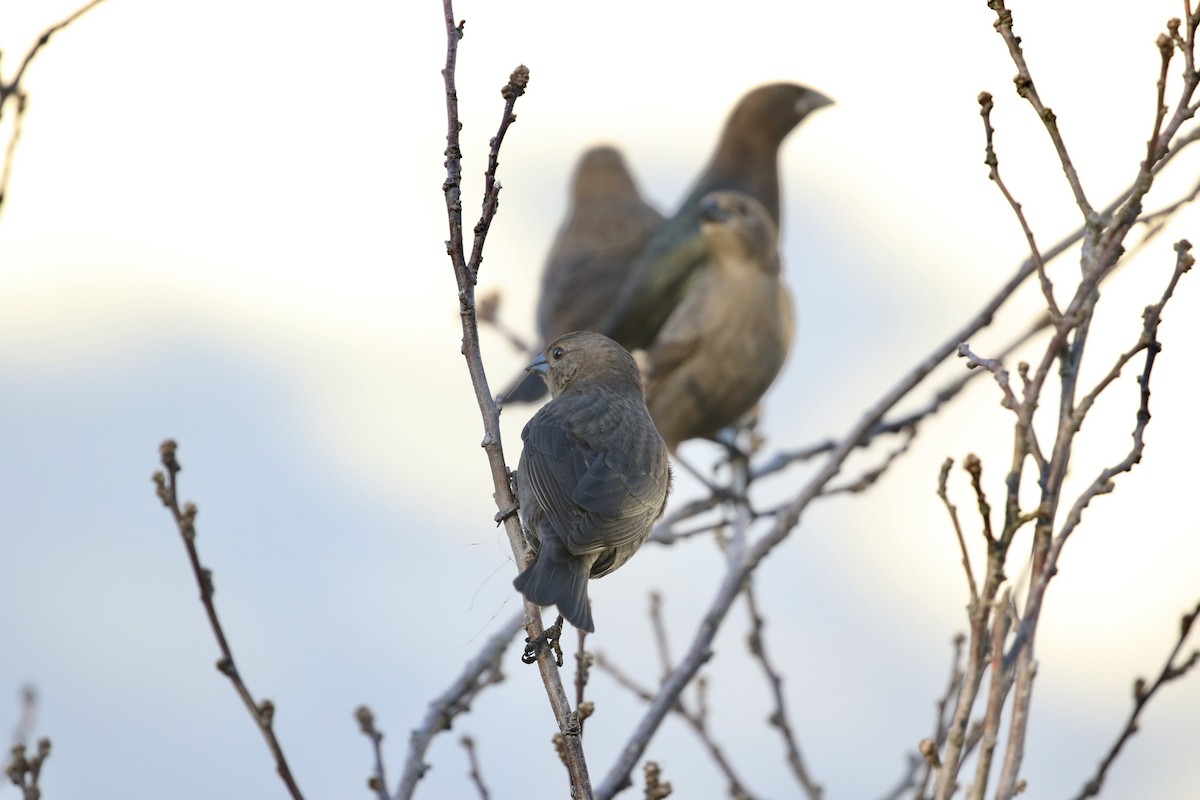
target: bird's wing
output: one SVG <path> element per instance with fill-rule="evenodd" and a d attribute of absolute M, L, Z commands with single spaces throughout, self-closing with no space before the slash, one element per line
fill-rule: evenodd
<path fill-rule="evenodd" d="M 560 413 L 539 413 L 525 428 L 523 462 L 525 476 L 554 531 L 572 554 L 581 555 L 631 543 L 644 535 L 648 518 L 653 519 L 660 509 L 653 504 L 654 475 L 627 475 L 620 465 L 612 464 L 613 457 L 590 447 L 576 436 Z M 622 464 L 632 456 L 637 459 L 637 454 L 622 454 Z"/>
<path fill-rule="evenodd" d="M 683 295 L 688 280 L 707 257 L 707 249 L 693 214 L 682 218 L 676 217 L 664 225 L 637 259 L 623 285 L 614 309 L 605 322 L 603 331 L 630 349 L 648 346 Z"/>
<path fill-rule="evenodd" d="M 656 518 L 662 507 L 662 481 L 660 460 L 647 453 L 608 453 L 597 453 L 572 493 L 572 501 L 584 511 L 579 524 L 568 541 L 568 547 L 573 551 L 594 549 L 594 543 L 602 541 L 605 548 L 615 548 L 640 542 L 646 536 L 648 524 Z M 643 463 L 650 468 L 639 472 L 629 464 Z"/>
<path fill-rule="evenodd" d="M 675 309 L 661 330 L 656 340 L 646 351 L 648 367 L 646 378 L 648 384 L 658 381 L 670 374 L 695 354 L 700 348 L 706 329 L 712 322 L 707 304 L 713 293 L 708 289 L 712 276 L 706 273 L 697 277 L 682 301 Z"/>

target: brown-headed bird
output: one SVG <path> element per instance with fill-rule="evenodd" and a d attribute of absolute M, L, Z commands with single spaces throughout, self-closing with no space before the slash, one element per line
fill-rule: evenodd
<path fill-rule="evenodd" d="M 552 605 L 576 628 L 590 632 L 595 630 L 587 593 L 588 579 L 601 577 L 620 567 L 640 548 L 664 510 L 671 479 L 666 445 L 653 424 L 646 406 L 637 366 L 627 350 L 599 333 L 573 332 L 555 339 L 528 369 L 543 375 L 553 398 L 528 423 L 522 432 L 523 448 L 516 477 L 520 519 L 536 555 L 532 563 L 514 580 L 514 586 L 528 599 L 543 606 Z"/>
<path fill-rule="evenodd" d="M 673 454 L 682 440 L 712 436 L 752 409 L 773 382 L 785 362 L 793 334 L 793 312 L 790 294 L 782 279 L 777 229 L 766 208 L 753 197 L 739 192 L 719 191 L 706 196 L 699 205 L 701 231 L 711 265 L 693 282 L 686 296 L 667 319 L 653 345 L 646 350 L 643 367 L 647 402 L 652 418 Z"/>
<path fill-rule="evenodd" d="M 566 333 L 578 330 L 597 330 L 613 306 L 632 263 L 665 218 L 660 212 L 643 199 L 620 152 L 611 146 L 598 146 L 585 151 L 578 161 L 572 182 L 570 211 L 558 232 L 544 267 L 537 311 L 537 325 L 541 343 L 547 343 Z M 502 394 L 504 402 L 531 402 L 544 396 L 547 386 L 536 374 L 527 373 Z"/>
<path fill-rule="evenodd" d="M 734 190 L 748 194 L 764 206 L 772 222 L 778 227 L 780 212 L 778 150 L 785 137 L 812 112 L 833 103 L 829 98 L 811 89 L 791 83 L 777 83 L 759 87 L 745 94 L 730 113 L 713 156 L 674 216 L 660 228 L 633 265 L 614 307 L 599 330 L 631 349 L 648 347 L 685 293 L 690 282 L 708 265 L 707 249 L 700 233 L 700 203 L 712 190 Z"/>

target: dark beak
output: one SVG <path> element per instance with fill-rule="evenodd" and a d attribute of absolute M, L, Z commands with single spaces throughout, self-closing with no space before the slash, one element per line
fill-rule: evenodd
<path fill-rule="evenodd" d="M 549 365 L 544 353 L 541 354 L 525 368 L 526 372 L 536 373 L 544 378 L 548 375 Z"/>
<path fill-rule="evenodd" d="M 832 99 L 814 90 L 810 89 L 797 101 L 796 108 L 797 116 L 802 119 L 809 114 L 821 108 L 835 104 Z"/>
<path fill-rule="evenodd" d="M 701 220 L 705 222 L 723 222 L 728 221 L 730 214 L 721 204 L 719 195 L 713 194 L 706 195 L 702 200 L 699 207 L 699 215 Z"/>

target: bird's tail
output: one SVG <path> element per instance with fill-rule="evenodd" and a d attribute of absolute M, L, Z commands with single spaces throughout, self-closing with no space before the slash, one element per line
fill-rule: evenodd
<path fill-rule="evenodd" d="M 594 633 L 594 626 L 587 591 L 590 563 L 588 559 L 570 556 L 561 546 L 542 545 L 533 564 L 515 578 L 513 583 L 516 589 L 529 600 L 543 606 L 555 605 L 566 620 L 578 629 Z"/>

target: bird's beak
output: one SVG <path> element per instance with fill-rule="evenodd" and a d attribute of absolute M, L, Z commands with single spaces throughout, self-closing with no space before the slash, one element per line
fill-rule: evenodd
<path fill-rule="evenodd" d="M 714 194 L 709 194 L 702 199 L 699 208 L 699 215 L 702 221 L 709 222 L 723 222 L 729 220 L 729 213 L 721 204 L 718 196 Z"/>
<path fill-rule="evenodd" d="M 526 372 L 536 373 L 544 378 L 548 375 L 549 365 L 544 353 L 541 354 L 525 368 Z"/>
<path fill-rule="evenodd" d="M 814 90 L 809 89 L 804 95 L 797 100 L 796 108 L 797 116 L 801 118 L 821 108 L 834 104 L 832 99 Z"/>

